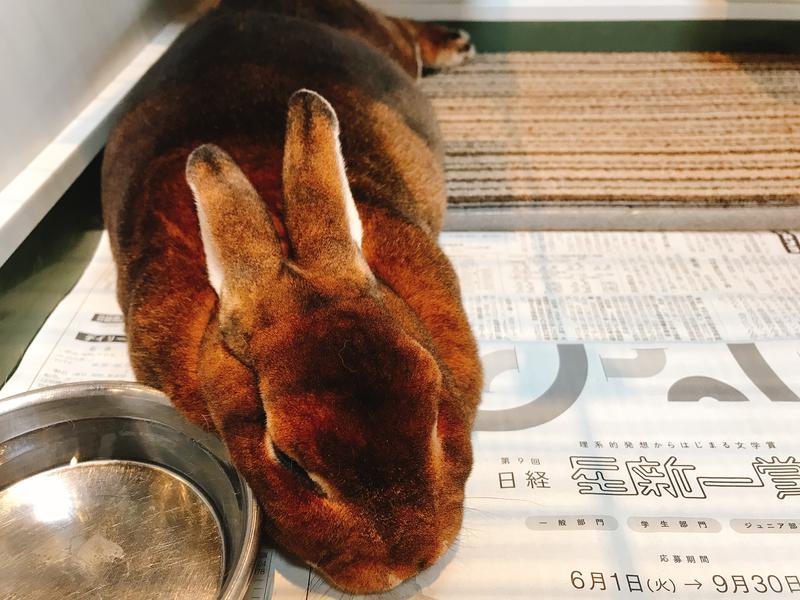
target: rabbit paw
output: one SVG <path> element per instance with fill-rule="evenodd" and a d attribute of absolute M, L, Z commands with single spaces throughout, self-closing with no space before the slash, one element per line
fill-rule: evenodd
<path fill-rule="evenodd" d="M 469 33 L 463 30 L 458 30 L 440 26 L 428 26 L 420 37 L 419 42 L 423 67 L 428 70 L 437 70 L 461 65 L 475 56 L 476 50 L 475 46 L 471 41 Z"/>

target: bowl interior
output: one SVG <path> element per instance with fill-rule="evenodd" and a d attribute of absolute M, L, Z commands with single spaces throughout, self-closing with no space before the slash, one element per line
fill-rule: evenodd
<path fill-rule="evenodd" d="M 30 600 L 48 600 L 54 597 L 96 598 L 99 589 L 103 597 L 124 598 L 190 598 L 198 600 L 215 600 L 221 590 L 225 562 L 221 528 L 214 512 L 199 490 L 167 469 L 136 461 L 103 460 L 77 463 L 49 470 L 21 480 L 0 492 L 0 597 Z"/>
<path fill-rule="evenodd" d="M 49 540 L 58 546 L 59 535 L 73 540 L 60 549 L 73 557 L 63 564 L 79 574 L 87 562 L 98 565 L 96 555 L 113 559 L 109 577 L 119 579 L 122 569 L 121 553 L 139 552 L 162 565 L 172 553 L 173 575 L 183 569 L 201 569 L 218 588 L 211 597 L 238 598 L 246 590 L 255 556 L 258 519 L 254 498 L 239 474 L 229 465 L 225 448 L 217 438 L 185 421 L 159 394 L 141 386 L 128 384 L 59 386 L 0 402 L 0 500 L 0 525 L 13 514 L 32 525 L 28 539 Z M 36 509 L 47 519 L 47 503 L 35 497 L 59 495 L 70 495 L 70 507 L 86 506 L 77 524 L 58 518 L 65 510 L 52 508 L 49 534 L 42 527 Z M 152 581 L 168 587 L 170 575 L 166 572 Z M 201 598 L 200 588 L 187 590 L 184 597 Z M 0 556 L 0 569 L 11 560 Z M 135 597 L 145 598 L 141 585 Z M 0 553 L 12 551 L 1 544 Z M 19 523 L 12 530 L 21 531 Z"/>

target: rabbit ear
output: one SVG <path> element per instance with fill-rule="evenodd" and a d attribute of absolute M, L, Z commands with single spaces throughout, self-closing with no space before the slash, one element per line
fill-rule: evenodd
<path fill-rule="evenodd" d="M 282 177 L 286 207 L 286 225 L 295 253 L 295 261 L 303 269 L 340 274 L 354 269 L 362 274 L 369 271 L 360 251 L 362 227 L 346 176 L 344 162 L 339 143 L 339 123 L 333 108 L 323 97 L 313 91 L 302 89 L 292 95 L 289 102 Z"/>
<path fill-rule="evenodd" d="M 196 148 L 189 156 L 186 168 L 186 177 L 195 199 L 200 229 L 211 285 L 220 297 L 224 291 L 233 292 L 250 289 L 254 281 L 268 273 L 277 273 L 281 260 L 280 243 L 264 202 L 231 157 L 215 145 L 207 144 Z"/>

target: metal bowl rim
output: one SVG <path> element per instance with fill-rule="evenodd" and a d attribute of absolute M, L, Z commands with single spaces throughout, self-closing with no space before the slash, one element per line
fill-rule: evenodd
<path fill-rule="evenodd" d="M 123 381 L 89 381 L 85 382 L 61 384 L 20 393 L 0 400 L 0 418 L 22 409 L 75 397 L 94 398 L 104 396 L 132 396 L 138 399 L 174 408 L 166 395 L 155 389 L 138 383 Z M 255 562 L 259 547 L 259 536 L 261 516 L 255 496 L 244 478 L 236 471 L 243 492 L 246 509 L 244 537 L 241 554 L 219 596 L 220 600 L 240 600 L 244 598 L 253 576 Z M 203 436 L 214 436 L 183 419 L 185 423 L 195 427 L 200 435 L 196 437 L 196 442 L 203 444 Z M 220 457 L 230 463 L 227 453 Z M 210 451 L 219 456 L 219 453 L 206 446 Z"/>

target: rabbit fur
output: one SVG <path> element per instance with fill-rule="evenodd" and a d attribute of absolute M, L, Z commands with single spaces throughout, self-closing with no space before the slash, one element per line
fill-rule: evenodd
<path fill-rule="evenodd" d="M 434 563 L 450 547 L 460 528 L 465 484 L 472 464 L 470 432 L 482 384 L 477 348 L 463 309 L 456 275 L 437 243 L 446 203 L 439 133 L 429 104 L 414 84 L 420 70 L 459 63 L 474 52 L 466 35 L 437 26 L 385 17 L 351 0 L 263 1 L 228 0 L 188 28 L 129 94 L 105 150 L 102 175 L 104 217 L 118 271 L 118 298 L 125 317 L 131 362 L 138 380 L 165 392 L 188 419 L 219 434 L 262 505 L 266 533 L 274 543 L 311 565 L 341 590 L 364 593 L 389 589 Z"/>

